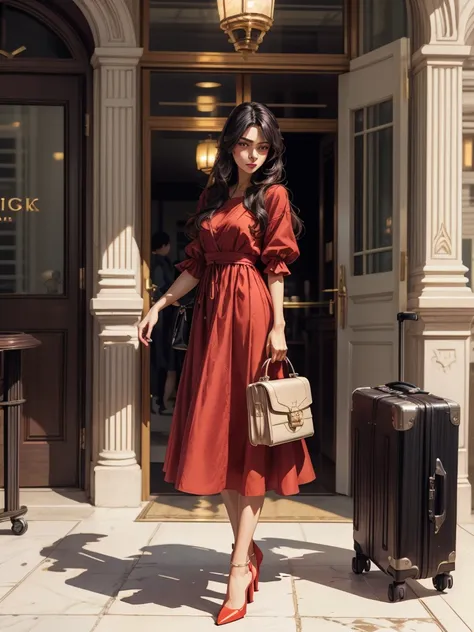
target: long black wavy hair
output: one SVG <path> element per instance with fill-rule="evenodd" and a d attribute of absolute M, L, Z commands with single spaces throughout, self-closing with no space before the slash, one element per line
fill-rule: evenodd
<path fill-rule="evenodd" d="M 218 151 L 210 178 L 208 187 L 205 191 L 201 208 L 191 218 L 187 226 L 188 235 L 192 238 L 196 237 L 204 221 L 210 219 L 213 215 L 229 198 L 229 190 L 238 183 L 238 168 L 232 153 L 234 148 L 250 126 L 255 126 L 260 128 L 266 141 L 270 146 L 267 158 L 261 168 L 252 175 L 249 188 L 244 193 L 244 207 L 252 213 L 256 221 L 252 230 L 257 233 L 264 232 L 268 223 L 268 215 L 265 209 L 265 194 L 270 185 L 283 184 L 285 179 L 283 157 L 285 148 L 282 136 L 275 116 L 265 105 L 254 102 L 245 102 L 235 107 L 226 121 L 218 142 Z M 302 232 L 304 225 L 290 204 L 294 232 L 298 238 Z"/>

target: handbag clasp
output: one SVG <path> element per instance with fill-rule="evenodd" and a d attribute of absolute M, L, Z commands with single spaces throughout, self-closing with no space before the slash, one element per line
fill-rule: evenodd
<path fill-rule="evenodd" d="M 289 424 L 290 430 L 294 431 L 303 426 L 303 411 L 298 409 L 292 409 L 288 414 Z"/>

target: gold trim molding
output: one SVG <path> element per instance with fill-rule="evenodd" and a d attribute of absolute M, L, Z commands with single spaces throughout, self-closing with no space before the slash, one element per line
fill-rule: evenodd
<path fill-rule="evenodd" d="M 340 73 L 349 72 L 349 57 L 345 55 L 270 54 L 264 54 L 260 53 L 250 56 L 245 61 L 239 53 L 220 53 L 214 52 L 204 53 L 182 52 L 146 52 L 141 59 L 141 66 L 147 68 L 196 69 L 203 71 L 213 69 L 254 72 L 258 70 L 283 73 L 288 72 L 315 72 Z"/>
<path fill-rule="evenodd" d="M 212 117 L 207 118 L 191 117 L 176 117 L 168 116 L 156 117 L 149 117 L 146 123 L 149 130 L 203 132 L 215 132 L 220 133 L 225 123 L 226 118 Z M 333 133 L 337 132 L 337 120 L 329 119 L 289 119 L 281 118 L 278 120 L 281 132 L 318 133 Z"/>

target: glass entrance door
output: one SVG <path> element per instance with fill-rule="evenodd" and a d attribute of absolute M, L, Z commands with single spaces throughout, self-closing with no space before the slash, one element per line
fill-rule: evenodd
<path fill-rule="evenodd" d="M 335 139 L 338 95 L 336 73 L 293 74 L 272 72 L 193 69 L 144 70 L 144 122 L 145 170 L 144 181 L 145 209 L 143 238 L 145 301 L 145 309 L 170 285 L 175 275 L 173 264 L 183 259 L 187 242 L 184 232 L 185 221 L 195 211 L 198 198 L 207 183 L 212 163 L 212 149 L 231 110 L 239 103 L 255 99 L 268 104 L 279 120 L 287 149 L 285 155 L 288 186 L 307 228 L 300 242 L 301 257 L 292 267 L 292 275 L 285 280 L 285 314 L 290 357 L 301 373 L 310 378 L 314 396 L 315 437 L 307 443 L 318 475 L 316 484 L 305 486 L 303 493 L 332 493 L 335 488 L 335 324 L 337 316 L 337 298 L 334 293 L 336 256 L 334 235 Z M 145 498 L 151 493 L 176 493 L 173 487 L 164 484 L 162 469 L 170 430 L 174 403 L 185 352 L 171 350 L 171 334 L 176 308 L 168 307 L 162 315 L 150 351 L 144 354 L 144 370 L 149 379 L 144 383 L 143 402 L 142 460 Z M 244 406 L 242 423 L 246 423 L 246 410 Z"/>
<path fill-rule="evenodd" d="M 4 74 L 0 76 L 0 302 L 0 331 L 21 331 L 31 333 L 43 343 L 33 353 L 25 355 L 24 370 L 25 404 L 22 433 L 20 485 L 24 486 L 73 487 L 79 484 L 79 448 L 81 368 L 83 341 L 82 335 L 80 273 L 82 140 L 81 79 L 74 76 L 44 76 Z M 0 478 L 4 470 L 0 462 Z"/>

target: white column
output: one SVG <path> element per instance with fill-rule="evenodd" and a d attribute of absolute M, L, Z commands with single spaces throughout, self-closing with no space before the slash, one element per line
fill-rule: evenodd
<path fill-rule="evenodd" d="M 140 369 L 136 324 L 142 312 L 142 300 L 139 289 L 140 263 L 137 241 L 140 224 L 137 201 L 137 172 L 140 161 L 137 148 L 138 126 L 137 65 L 142 53 L 142 48 L 97 48 L 92 61 L 94 68 L 94 118 L 95 150 L 94 241 L 95 261 L 94 268 L 98 273 L 95 295 L 91 302 L 91 310 L 96 319 L 94 342 L 94 377 L 93 418 L 94 436 L 92 484 L 93 498 L 96 505 L 107 507 L 139 506 L 141 499 L 141 469 L 137 462 L 139 443 L 140 411 L 139 383 Z"/>
<path fill-rule="evenodd" d="M 458 494 L 458 516 L 461 521 L 471 515 L 471 491 L 468 479 L 468 441 L 469 377 L 471 321 L 474 315 L 474 296 L 466 284 L 466 270 L 462 262 L 462 65 L 469 51 L 466 46 L 426 45 L 413 58 L 412 165 L 409 260 L 410 264 L 409 309 L 417 310 L 421 318 L 410 330 L 412 340 L 408 347 L 408 377 L 434 393 L 443 395 L 460 403 L 461 411 L 459 446 Z"/>

